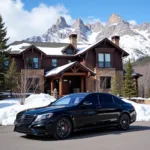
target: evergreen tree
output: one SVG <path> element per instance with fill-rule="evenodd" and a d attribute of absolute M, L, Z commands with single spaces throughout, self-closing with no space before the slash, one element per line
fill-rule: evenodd
<path fill-rule="evenodd" d="M 18 71 L 17 73 L 16 63 L 14 59 L 13 58 L 10 64 L 8 69 L 4 75 L 4 79 L 6 88 L 10 90 L 11 92 L 12 95 L 12 91 L 16 89 L 17 87 L 17 82 L 16 82 L 19 75 Z"/>
<path fill-rule="evenodd" d="M 7 42 L 9 39 L 10 38 L 6 38 L 7 32 L 7 28 L 4 27 L 5 23 L 3 23 L 3 20 L 1 14 L 0 17 L 0 51 L 2 51 L 7 48 L 8 48 L 7 43 Z"/>
<path fill-rule="evenodd" d="M 115 95 L 117 95 L 115 96 L 120 95 L 120 93 L 119 84 L 117 79 L 116 76 L 115 76 L 112 81 L 112 83 L 111 94 Z"/>
<path fill-rule="evenodd" d="M 4 89 L 4 73 L 6 69 L 4 65 L 4 62 L 8 60 L 9 59 L 8 56 L 8 52 L 7 52 L 4 50 L 9 47 L 6 45 L 8 40 L 8 38 L 6 38 L 7 33 L 7 29 L 4 27 L 5 23 L 4 24 L 1 16 L 0 14 L 0 91 L 3 91 Z"/>
<path fill-rule="evenodd" d="M 133 96 L 137 96 L 136 82 L 135 81 L 132 75 L 133 73 L 133 67 L 130 60 L 129 60 L 127 64 L 125 77 L 124 84 L 124 89 L 123 87 L 124 91 L 123 92 L 125 97 L 128 97 L 129 99 Z"/>

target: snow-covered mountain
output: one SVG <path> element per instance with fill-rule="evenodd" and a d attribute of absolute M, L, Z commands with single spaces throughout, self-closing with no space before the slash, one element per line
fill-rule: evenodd
<path fill-rule="evenodd" d="M 60 17 L 54 25 L 48 29 L 46 33 L 41 36 L 34 36 L 26 39 L 26 41 L 45 42 L 68 42 L 68 38 L 71 33 L 77 33 L 78 37 L 78 42 L 81 43 L 88 44 L 86 43 L 91 44 L 106 37 L 110 39 L 112 35 L 119 35 L 120 37 L 120 47 L 121 47 L 129 53 L 132 60 L 132 61 L 136 60 L 141 57 L 148 55 L 150 55 L 150 23 L 144 23 L 140 25 L 133 25 L 126 21 L 122 19 L 119 15 L 113 14 L 112 14 L 108 20 L 108 21 L 104 27 L 100 22 L 96 22 L 92 24 L 85 24 L 80 18 L 75 20 L 73 24 L 72 25 L 68 25 L 64 17 Z"/>

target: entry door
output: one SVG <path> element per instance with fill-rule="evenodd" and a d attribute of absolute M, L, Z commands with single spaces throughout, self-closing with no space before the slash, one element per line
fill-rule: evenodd
<path fill-rule="evenodd" d="M 70 93 L 70 85 L 69 80 L 65 80 L 67 81 L 63 81 L 63 95 L 66 95 Z"/>
<path fill-rule="evenodd" d="M 75 121 L 76 123 L 76 127 L 78 128 L 88 126 L 92 126 L 96 124 L 97 124 L 98 119 L 98 115 L 99 103 L 97 94 L 96 93 L 94 94 L 89 94 L 83 101 L 80 105 L 77 111 L 75 111 L 74 116 Z M 91 105 L 83 105 L 84 102 L 89 103 L 93 104 Z"/>

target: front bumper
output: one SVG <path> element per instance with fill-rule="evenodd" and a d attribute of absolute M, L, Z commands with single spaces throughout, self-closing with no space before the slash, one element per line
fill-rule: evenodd
<path fill-rule="evenodd" d="M 135 110 L 130 114 L 131 122 L 132 123 L 136 121 L 137 114 Z"/>
<path fill-rule="evenodd" d="M 30 125 L 21 124 L 15 123 L 14 131 L 17 132 L 26 134 L 30 135 L 41 136 L 45 136 L 52 135 L 53 133 L 53 128 L 54 130 L 53 125 L 54 124 L 50 123 L 49 124 L 42 122 L 44 123 L 33 123 Z"/>

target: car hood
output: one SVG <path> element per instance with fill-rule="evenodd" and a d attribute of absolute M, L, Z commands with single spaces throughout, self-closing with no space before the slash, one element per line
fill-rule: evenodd
<path fill-rule="evenodd" d="M 26 112 L 25 114 L 40 115 L 39 114 L 49 113 L 54 112 L 60 110 L 62 110 L 66 107 L 64 106 L 49 106 L 47 107 L 37 108 L 31 109 L 27 111 Z"/>

